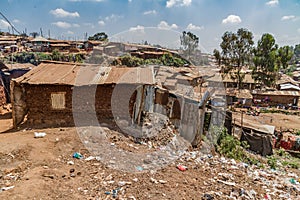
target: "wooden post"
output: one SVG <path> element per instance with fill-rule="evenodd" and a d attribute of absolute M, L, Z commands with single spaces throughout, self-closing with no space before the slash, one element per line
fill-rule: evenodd
<path fill-rule="evenodd" d="M 243 110 L 241 113 L 241 130 L 243 130 Z"/>

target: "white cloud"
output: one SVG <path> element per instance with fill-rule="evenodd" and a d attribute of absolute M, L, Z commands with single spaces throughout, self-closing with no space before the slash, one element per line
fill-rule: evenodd
<path fill-rule="evenodd" d="M 77 12 L 71 12 L 65 11 L 65 10 L 61 8 L 56 8 L 58 9 L 52 10 L 49 12 L 56 17 L 62 18 L 67 17 L 75 18 L 76 17 L 80 17 L 79 13 Z"/>
<path fill-rule="evenodd" d="M 166 21 L 162 21 L 158 24 L 158 28 L 160 29 L 164 29 L 168 30 L 172 29 L 176 29 L 179 27 L 175 24 L 169 25 Z"/>
<path fill-rule="evenodd" d="M 297 29 L 298 33 L 300 33 L 300 28 Z"/>
<path fill-rule="evenodd" d="M 87 26 L 93 29 L 95 28 L 95 25 L 92 23 L 83 23 L 84 26 Z"/>
<path fill-rule="evenodd" d="M 166 7 L 169 8 L 176 6 L 176 7 L 187 6 L 191 5 L 192 1 L 193 0 L 168 0 L 166 3 Z"/>
<path fill-rule="evenodd" d="M 189 30 L 201 30 L 205 28 L 203 26 L 199 26 L 193 25 L 191 22 L 187 27 L 186 29 Z"/>
<path fill-rule="evenodd" d="M 131 31 L 136 32 L 140 32 L 144 33 L 144 26 L 138 25 L 136 27 L 132 27 L 128 30 Z"/>
<path fill-rule="evenodd" d="M 222 24 L 238 24 L 242 22 L 241 18 L 239 16 L 235 15 L 229 15 L 228 17 L 222 20 Z"/>
<path fill-rule="evenodd" d="M 281 21 L 294 19 L 297 18 L 293 15 L 287 15 L 289 16 L 284 16 L 280 19 L 283 20 Z"/>
<path fill-rule="evenodd" d="M 114 14 L 111 15 L 104 18 L 106 19 L 104 20 L 109 21 L 116 21 L 122 18 L 123 18 L 123 16 Z"/>
<path fill-rule="evenodd" d="M 99 20 L 101 21 L 98 21 L 98 24 L 101 26 L 105 26 L 105 22 L 103 20 Z"/>
<path fill-rule="evenodd" d="M 73 27 L 78 28 L 81 26 L 78 24 L 74 24 L 76 23 L 72 24 Z"/>
<path fill-rule="evenodd" d="M 266 5 L 272 7 L 277 6 L 279 4 L 279 0 L 271 0 L 267 2 L 266 1 Z"/>
<path fill-rule="evenodd" d="M 133 2 L 131 1 L 133 0 L 128 0 L 129 3 Z"/>
<path fill-rule="evenodd" d="M 157 14 L 156 10 L 148 10 L 150 11 L 146 11 L 142 14 L 147 15 L 152 15 L 150 14 L 154 15 Z"/>
<path fill-rule="evenodd" d="M 71 24 L 66 22 L 58 21 L 59 22 L 55 22 L 51 24 L 54 25 L 60 28 L 70 28 L 73 26 Z"/>
<path fill-rule="evenodd" d="M 11 26 L 10 25 L 8 22 L 7 22 L 1 19 L 0 20 L 0 29 L 6 29 Z"/>

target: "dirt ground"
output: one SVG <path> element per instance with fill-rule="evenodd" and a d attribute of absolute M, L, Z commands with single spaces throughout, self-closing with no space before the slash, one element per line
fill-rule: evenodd
<path fill-rule="evenodd" d="M 291 169 L 284 169 L 284 171 L 273 171 L 267 168 L 261 169 L 255 166 L 250 166 L 233 160 L 222 158 L 217 155 L 204 154 L 195 150 L 183 153 L 182 157 L 166 166 L 155 170 L 142 170 L 136 173 L 120 171 L 109 167 L 96 159 L 86 160 L 92 154 L 85 148 L 74 127 L 39 129 L 30 129 L 30 127 L 23 127 L 19 130 L 8 130 L 0 135 L 0 189 L 0 199 L 131 199 L 248 199 L 300 199 L 300 186 L 289 183 L 291 178 L 298 180 L 300 176 L 300 171 Z M 112 131 L 113 136 L 109 142 L 114 142 L 120 147 L 128 151 L 132 148 L 137 150 L 142 144 L 138 144 Z M 2 115 L 0 122 L 2 132 L 12 125 L 7 113 Z M 34 138 L 34 132 L 43 132 L 47 135 L 42 138 Z M 83 159 L 73 158 L 74 152 L 79 152 L 83 155 Z M 187 171 L 180 171 L 177 167 L 179 163 L 187 167 Z M 271 117 L 275 115 L 261 115 L 259 120 L 267 120 L 267 116 Z M 289 124 L 296 118 L 281 117 L 283 119 L 287 118 Z M 273 122 L 277 122 L 277 116 Z M 300 126 L 294 123 L 294 127 Z"/>
<path fill-rule="evenodd" d="M 244 113 L 243 116 L 243 118 L 253 122 L 257 124 L 272 125 L 276 127 L 276 130 L 280 130 L 281 127 L 283 130 L 287 129 L 291 129 L 300 130 L 300 116 L 296 115 L 289 115 L 277 113 L 260 113 L 259 116 L 256 116 L 248 115 Z M 233 121 L 234 119 L 239 122 L 241 121 L 241 112 L 234 112 L 233 115 Z"/>

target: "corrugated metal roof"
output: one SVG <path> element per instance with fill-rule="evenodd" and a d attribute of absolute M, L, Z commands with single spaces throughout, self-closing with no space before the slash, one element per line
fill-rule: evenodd
<path fill-rule="evenodd" d="M 285 90 L 294 89 L 300 91 L 300 87 L 294 85 L 289 83 L 285 83 L 287 84 L 281 84 L 280 87 L 281 90 Z"/>
<path fill-rule="evenodd" d="M 252 93 L 253 94 L 265 95 L 274 96 L 294 96 L 299 97 L 300 95 L 300 93 L 297 91 L 261 91 L 253 90 Z"/>
<path fill-rule="evenodd" d="M 153 67 L 138 67 L 134 68 L 116 67 L 103 67 L 99 65 L 83 64 L 68 63 L 54 62 L 44 62 L 24 75 L 16 79 L 15 81 L 20 83 L 37 84 L 45 84 L 68 85 L 74 85 L 78 86 L 82 85 L 101 84 L 121 83 L 138 84 L 156 84 L 153 75 Z"/>
<path fill-rule="evenodd" d="M 7 68 L 11 70 L 14 69 L 31 69 L 35 68 L 35 65 L 34 65 L 30 63 L 16 63 L 12 64 L 5 64 Z"/>

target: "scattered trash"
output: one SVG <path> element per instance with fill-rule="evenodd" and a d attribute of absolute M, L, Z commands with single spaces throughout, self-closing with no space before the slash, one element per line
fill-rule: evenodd
<path fill-rule="evenodd" d="M 139 181 L 138 180 L 138 178 L 131 179 L 135 182 Z"/>
<path fill-rule="evenodd" d="M 43 174 L 43 177 L 50 178 L 50 179 L 54 179 L 55 177 L 55 175 L 51 174 Z"/>
<path fill-rule="evenodd" d="M 122 190 L 120 189 L 122 188 L 118 188 L 113 190 L 111 191 L 113 192 L 107 191 L 105 191 L 105 194 L 108 195 L 112 195 L 113 198 L 117 198 L 118 194 L 118 191 Z"/>
<path fill-rule="evenodd" d="M 120 187 L 127 185 L 131 185 L 133 183 L 131 182 L 123 181 L 119 181 L 118 184 Z"/>
<path fill-rule="evenodd" d="M 83 157 L 80 153 L 76 152 L 73 154 L 73 158 L 82 159 Z"/>
<path fill-rule="evenodd" d="M 224 181 L 218 179 L 217 181 L 226 185 L 233 186 L 235 186 L 235 183 L 234 182 L 230 182 Z"/>
<path fill-rule="evenodd" d="M 212 195 L 208 194 L 204 194 L 203 198 L 201 199 L 204 200 L 213 200 L 214 198 Z"/>
<path fill-rule="evenodd" d="M 181 171 L 186 171 L 187 169 L 187 167 L 182 165 L 177 165 L 177 168 Z"/>
<path fill-rule="evenodd" d="M 138 166 L 135 168 L 139 171 L 143 171 L 143 167 L 139 166 Z"/>
<path fill-rule="evenodd" d="M 68 161 L 67 164 L 72 165 L 74 165 L 74 161 Z"/>
<path fill-rule="evenodd" d="M 16 186 L 10 186 L 8 187 L 4 187 L 0 188 L 0 192 L 9 190 L 14 188 Z"/>
<path fill-rule="evenodd" d="M 166 184 L 168 182 L 164 180 L 159 180 L 159 183 L 164 184 Z"/>
<path fill-rule="evenodd" d="M 151 182 L 157 184 L 159 182 L 157 180 L 151 177 L 150 180 Z"/>
<path fill-rule="evenodd" d="M 44 132 L 34 132 L 34 138 L 42 138 L 46 136 L 46 133 Z"/>
<path fill-rule="evenodd" d="M 90 156 L 86 158 L 85 161 L 90 161 L 96 159 L 96 157 Z"/>
<path fill-rule="evenodd" d="M 291 182 L 289 183 L 296 184 L 297 184 L 297 181 L 293 178 L 292 177 L 289 181 Z"/>

